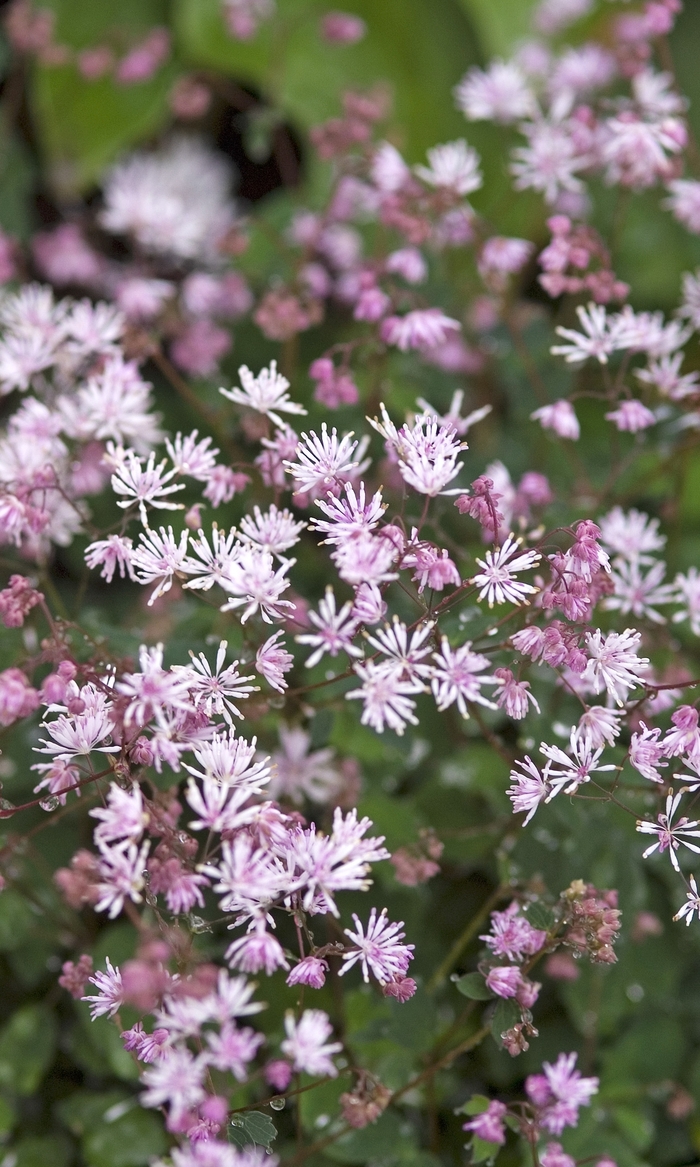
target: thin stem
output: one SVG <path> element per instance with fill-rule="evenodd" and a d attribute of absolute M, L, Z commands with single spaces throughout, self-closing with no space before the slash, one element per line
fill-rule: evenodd
<path fill-rule="evenodd" d="M 468 945 L 491 910 L 504 896 L 507 890 L 503 886 L 499 886 L 490 895 L 453 944 L 447 955 L 431 978 L 426 987 L 427 993 L 432 993 L 443 983 L 465 949 Z"/>

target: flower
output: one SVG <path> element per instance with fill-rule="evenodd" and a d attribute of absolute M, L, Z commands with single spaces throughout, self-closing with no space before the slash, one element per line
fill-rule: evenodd
<path fill-rule="evenodd" d="M 98 989 L 98 993 L 90 996 L 80 997 L 89 1003 L 92 1021 L 101 1016 L 114 1016 L 124 1002 L 122 980 L 120 970 L 112 965 L 108 957 L 106 959 L 107 972 L 97 971 L 94 976 L 88 978 L 90 983 Z"/>
<path fill-rule="evenodd" d="M 332 1032 L 332 1027 L 326 1013 L 321 1010 L 305 1010 L 297 1023 L 292 1012 L 288 1011 L 285 1017 L 285 1029 L 287 1037 L 281 1044 L 281 1050 L 292 1062 L 296 1070 L 315 1075 L 324 1075 L 335 1078 L 338 1072 L 332 1061 L 332 1055 L 342 1050 L 342 1042 L 325 1043 Z"/>
<path fill-rule="evenodd" d="M 477 558 L 476 563 L 484 570 L 472 578 L 471 582 L 481 589 L 479 593 L 479 600 L 488 599 L 489 607 L 493 607 L 494 602 L 498 604 L 509 602 L 518 604 L 527 603 L 526 596 L 536 594 L 539 589 L 532 585 L 524 583 L 513 578 L 518 572 L 529 570 L 538 564 L 541 557 L 536 551 L 528 550 L 521 554 L 516 554 L 522 541 L 511 534 L 496 551 L 488 550 L 485 554 L 485 561 Z"/>
<path fill-rule="evenodd" d="M 361 687 L 346 694 L 346 699 L 361 699 L 364 704 L 361 720 L 362 724 L 369 725 L 379 733 L 383 732 L 385 725 L 402 737 L 407 722 L 417 726 L 418 720 L 414 715 L 415 704 L 411 696 L 424 690 L 420 681 L 402 680 L 398 672 L 388 670 L 383 666 L 369 660 L 364 665 L 356 664 L 353 670 L 362 682 Z"/>
<path fill-rule="evenodd" d="M 506 1105 L 493 1099 L 486 1109 L 464 1124 L 462 1129 L 471 1131 L 476 1137 L 499 1146 L 505 1143 L 506 1133 L 503 1118 L 507 1111 Z"/>
<path fill-rule="evenodd" d="M 433 654 L 434 667 L 431 684 L 433 695 L 439 710 L 443 711 L 455 702 L 463 718 L 469 718 L 467 702 L 474 702 L 489 708 L 496 708 L 481 692 L 481 687 L 486 684 L 498 684 L 498 678 L 490 675 L 482 676 L 483 670 L 489 667 L 490 661 L 482 654 L 473 652 L 470 641 L 455 649 L 451 647 L 447 638 L 442 636 L 440 651 Z"/>
<path fill-rule="evenodd" d="M 330 585 L 326 587 L 325 597 L 319 602 L 318 613 L 310 610 L 309 619 L 319 632 L 299 634 L 296 638 L 298 643 L 312 646 L 314 650 L 307 660 L 306 667 L 310 668 L 317 664 L 325 653 L 335 658 L 341 650 L 356 658 L 362 657 L 363 649 L 353 644 L 352 640 L 357 631 L 357 622 L 353 614 L 353 604 L 348 601 L 337 611 L 334 590 Z"/>
<path fill-rule="evenodd" d="M 682 817 L 673 826 L 673 818 L 681 800 L 683 791 L 667 795 L 665 812 L 658 815 L 658 825 L 646 820 L 638 820 L 636 829 L 640 832 L 657 836 L 656 841 L 643 852 L 644 859 L 657 850 L 661 853 L 667 850 L 673 867 L 678 873 L 680 869 L 677 853 L 681 844 L 695 853 L 700 854 L 700 846 L 688 841 L 692 838 L 700 838 L 700 822 Z"/>
<path fill-rule="evenodd" d="M 532 420 L 538 420 L 544 429 L 550 429 L 560 437 L 576 441 L 580 435 L 580 426 L 574 410 L 570 403 L 563 399 L 550 405 L 544 406 L 534 411 L 530 416 Z"/>
<path fill-rule="evenodd" d="M 521 767 L 523 774 L 518 773 L 515 769 L 510 771 L 510 779 L 513 784 L 508 791 L 508 795 L 513 803 L 513 813 L 527 812 L 523 825 L 527 825 L 534 815 L 540 803 L 548 800 L 550 793 L 550 789 L 547 779 L 547 769 L 542 774 L 529 756 L 525 756 L 523 761 L 516 760 L 516 765 Z"/>
<path fill-rule="evenodd" d="M 686 901 L 673 918 L 675 922 L 685 917 L 686 925 L 690 925 L 695 913 L 700 920 L 700 895 L 695 878 L 692 874 L 689 879 L 690 888 L 686 894 Z"/>
<path fill-rule="evenodd" d="M 269 417 L 278 426 L 285 424 L 279 414 L 284 413 L 299 415 L 306 415 L 306 410 L 299 404 L 291 401 L 287 392 L 289 388 L 289 381 L 277 372 L 277 363 L 273 360 L 268 368 L 263 368 L 256 377 L 247 366 L 241 366 L 238 371 L 243 387 L 230 390 L 221 387 L 220 393 L 233 402 Z"/>
<path fill-rule="evenodd" d="M 458 331 L 461 327 L 460 322 L 446 316 L 439 308 L 414 309 L 402 317 L 396 316 L 387 317 L 381 324 L 380 332 L 381 338 L 386 344 L 395 346 L 402 351 L 415 350 L 430 350 L 444 343 L 451 331 Z"/>
<path fill-rule="evenodd" d="M 302 433 L 296 452 L 296 461 L 284 460 L 284 466 L 297 482 L 296 494 L 309 493 L 323 487 L 327 488 L 340 482 L 354 470 L 360 471 L 360 462 L 351 460 L 354 451 L 358 450 L 359 442 L 352 441 L 353 433 L 344 434 L 339 440 L 335 426 L 330 433 L 325 422 L 321 426 L 320 438 L 313 430 L 309 435 Z"/>
<path fill-rule="evenodd" d="M 365 929 L 357 915 L 353 914 L 355 930 L 345 929 L 345 933 L 356 947 L 342 955 L 343 967 L 338 975 L 342 975 L 359 962 L 361 966 L 364 982 L 368 983 L 370 970 L 381 985 L 405 975 L 412 956 L 414 946 L 400 943 L 406 934 L 400 930 L 404 922 L 392 923 L 388 921 L 386 908 L 377 916 L 376 909 L 372 907 L 367 925 Z"/>
<path fill-rule="evenodd" d="M 505 62 L 495 59 L 486 71 L 474 67 L 465 76 L 454 91 L 457 106 L 469 120 L 494 120 L 506 124 L 532 115 L 536 109 L 536 102 L 533 94 L 529 88 L 524 74 L 515 62 Z"/>
<path fill-rule="evenodd" d="M 629 690 L 641 684 L 641 675 L 649 669 L 649 659 L 638 657 L 636 650 L 641 640 L 641 635 L 633 629 L 627 628 L 622 633 L 610 632 L 606 637 L 599 628 L 592 633 L 586 633 L 586 643 L 589 659 L 584 675 L 585 680 L 590 681 L 597 694 L 603 685 L 619 706 L 623 705 Z"/>
<path fill-rule="evenodd" d="M 198 137 L 183 134 L 173 136 L 156 152 L 137 151 L 115 165 L 108 173 L 104 186 L 104 209 L 100 216 L 101 225 L 108 231 L 117 234 L 131 234 L 147 250 L 186 259 L 210 259 L 215 257 L 216 244 L 233 223 L 234 209 L 230 196 L 231 172 L 225 158 Z"/>
<path fill-rule="evenodd" d="M 418 165 L 414 167 L 415 173 L 428 185 L 453 191 L 457 195 L 464 196 L 478 189 L 482 184 L 482 177 L 479 171 L 479 156 L 473 148 L 468 146 L 464 138 L 450 143 L 433 147 L 427 151 L 429 167 Z"/>

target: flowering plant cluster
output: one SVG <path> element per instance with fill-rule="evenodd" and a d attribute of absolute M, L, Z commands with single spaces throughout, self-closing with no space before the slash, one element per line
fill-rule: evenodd
<path fill-rule="evenodd" d="M 2 579 L 0 874 L 0 940 L 12 1005 L 0 1034 L 0 1127 L 18 1160 L 79 1153 L 89 1167 L 260 1167 L 267 1160 L 422 1165 L 512 1156 L 519 1141 L 536 1166 L 685 1164 L 694 1154 L 693 962 L 700 935 L 700 752 L 697 500 L 700 370 L 700 188 L 691 106 L 674 63 L 687 27 L 680 0 L 542 0 L 529 15 L 531 33 L 485 66 L 473 63 L 468 19 L 440 95 L 439 133 L 399 132 L 407 90 L 377 75 L 371 11 L 336 12 L 266 0 L 182 0 L 169 28 L 162 14 L 71 28 L 71 11 L 14 0 L 6 12 L 8 133 L 43 140 L 48 163 L 36 217 L 13 223 L 0 191 L 0 532 Z M 340 94 L 323 89 L 312 116 L 293 76 L 305 54 L 361 62 Z M 74 95 L 86 143 L 70 161 L 46 112 L 59 87 Z M 86 111 L 92 102 L 125 118 L 118 144 L 96 150 Z M 637 253 L 650 224 L 668 244 L 660 278 L 644 280 Z M 42 1096 L 41 1134 L 25 1134 L 22 1097 Z"/>

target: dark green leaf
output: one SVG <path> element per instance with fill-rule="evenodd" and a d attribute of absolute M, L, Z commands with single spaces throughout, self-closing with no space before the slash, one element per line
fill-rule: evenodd
<path fill-rule="evenodd" d="M 472 972 L 459 977 L 455 982 L 456 987 L 461 994 L 471 999 L 478 1000 L 484 1000 L 491 999 L 493 995 L 486 985 L 484 978 L 479 972 Z"/>
<path fill-rule="evenodd" d="M 12 1150 L 16 1167 L 66 1167 L 71 1157 L 71 1150 L 70 1141 L 64 1136 L 47 1136 L 43 1137 L 27 1137 L 15 1144 Z"/>
<path fill-rule="evenodd" d="M 541 902 L 534 902 L 529 905 L 526 911 L 527 917 L 532 926 L 538 930 L 547 931 L 553 927 L 556 921 L 553 911 Z"/>
<path fill-rule="evenodd" d="M 29 1005 L 17 1010 L 0 1033 L 0 1084 L 21 1095 L 31 1095 L 36 1091 L 53 1058 L 56 1041 L 56 1022 L 52 1014 L 42 1006 Z"/>
<path fill-rule="evenodd" d="M 502 1045 L 501 1034 L 510 1029 L 521 1020 L 521 1008 L 514 999 L 502 999 L 497 1003 L 491 1022 L 491 1029 L 493 1037 L 498 1045 Z"/>
<path fill-rule="evenodd" d="M 251 1111 L 240 1114 L 230 1122 L 230 1140 L 235 1144 L 241 1147 L 252 1144 L 268 1148 L 277 1136 L 277 1130 L 270 1117 L 262 1112 Z"/>

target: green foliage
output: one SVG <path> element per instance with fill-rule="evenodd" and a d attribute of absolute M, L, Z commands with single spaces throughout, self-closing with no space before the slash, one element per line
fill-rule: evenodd
<path fill-rule="evenodd" d="M 0 1086 L 22 1096 L 28 1096 L 36 1091 L 53 1058 L 56 1046 L 57 1028 L 55 1017 L 45 1008 L 37 1005 L 27 1005 L 16 1010 L 0 1032 Z"/>
<path fill-rule="evenodd" d="M 72 1095 L 57 1107 L 58 1116 L 72 1134 L 80 1139 L 81 1151 L 85 1161 L 91 1167 L 142 1167 L 156 1157 L 165 1153 L 167 1142 L 161 1119 L 154 1113 L 141 1109 L 135 1096 L 116 1091 L 97 1094 L 83 1090 Z"/>

